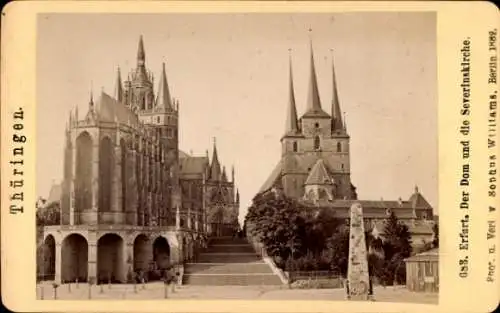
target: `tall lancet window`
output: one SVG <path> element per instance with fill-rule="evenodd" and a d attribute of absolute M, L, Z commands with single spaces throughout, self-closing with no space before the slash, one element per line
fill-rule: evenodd
<path fill-rule="evenodd" d="M 319 150 L 320 148 L 320 140 L 319 136 L 315 136 L 314 141 L 314 148 L 315 150 Z"/>
<path fill-rule="evenodd" d="M 294 141 L 293 144 L 293 152 L 297 152 L 298 148 L 298 145 L 296 141 Z"/>
<path fill-rule="evenodd" d="M 339 142 L 337 142 L 337 152 L 341 152 L 342 148 L 341 147 L 341 143 Z"/>

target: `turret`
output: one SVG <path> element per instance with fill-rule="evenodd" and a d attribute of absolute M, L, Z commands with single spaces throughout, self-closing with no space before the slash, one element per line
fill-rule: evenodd
<path fill-rule="evenodd" d="M 342 119 L 342 113 L 341 113 L 336 82 L 335 70 L 333 56 L 333 51 L 332 54 L 332 134 L 335 133 L 342 132 L 345 130 L 344 125 Z"/>
<path fill-rule="evenodd" d="M 212 160 L 210 168 L 210 179 L 213 181 L 219 181 L 221 176 L 221 167 L 218 158 L 218 156 L 216 144 L 216 140 L 214 137 L 213 149 L 213 153 Z"/>
<path fill-rule="evenodd" d="M 120 102 L 124 101 L 123 100 L 123 90 L 121 76 L 120 69 L 118 66 L 117 73 L 117 77 L 115 85 L 115 99 Z"/>

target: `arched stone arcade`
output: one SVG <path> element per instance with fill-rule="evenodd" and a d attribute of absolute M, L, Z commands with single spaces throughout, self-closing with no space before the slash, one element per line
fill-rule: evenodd
<path fill-rule="evenodd" d="M 99 238 L 97 242 L 97 278 L 98 282 L 108 282 L 109 280 L 114 283 L 119 282 L 125 282 L 126 278 L 124 267 L 125 263 L 124 256 L 124 240 L 119 235 L 112 233 L 108 233 Z"/>
<path fill-rule="evenodd" d="M 152 245 L 148 237 L 143 234 L 139 234 L 135 239 L 133 243 L 133 270 L 136 274 L 143 273 L 147 273 L 149 269 L 151 263 L 153 259 L 152 249 Z"/>
<path fill-rule="evenodd" d="M 88 242 L 82 235 L 73 233 L 64 238 L 61 245 L 61 280 L 63 283 L 68 282 L 73 282 L 77 280 L 81 282 L 87 281 L 88 271 Z"/>
<path fill-rule="evenodd" d="M 153 258 L 154 264 L 156 269 L 163 270 L 168 269 L 171 263 L 170 258 L 171 251 L 170 250 L 170 246 L 166 238 L 160 236 L 155 239 L 153 243 Z"/>
<path fill-rule="evenodd" d="M 42 275 L 41 280 L 55 280 L 55 265 L 56 243 L 54 237 L 51 235 L 47 235 L 43 243 L 42 250 Z"/>

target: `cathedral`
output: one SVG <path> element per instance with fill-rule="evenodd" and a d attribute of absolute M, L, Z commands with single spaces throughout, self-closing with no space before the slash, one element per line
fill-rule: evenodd
<path fill-rule="evenodd" d="M 117 72 L 114 95 L 110 95 L 102 91 L 95 100 L 91 92 L 87 111 L 81 114 L 77 108 L 70 113 L 65 133 L 64 171 L 62 184 L 53 187 L 59 192 L 51 192 L 51 202 L 57 202 L 61 217 L 56 225 L 45 225 L 39 235 L 37 272 L 39 276 L 59 282 L 83 281 L 96 282 L 102 281 L 125 282 L 134 276 L 171 268 L 172 264 L 181 267 L 183 262 L 191 259 L 198 248 L 206 244 L 207 237 L 233 234 L 238 229 L 239 193 L 235 185 L 235 170 L 232 166 L 230 174 L 220 162 L 215 140 L 212 155 L 194 156 L 179 150 L 180 101 L 171 96 L 165 67 L 163 63 L 157 91 L 154 90 L 154 75 L 146 68 L 146 57 L 142 35 L 139 40 L 136 66 L 123 82 L 119 68 Z"/>
<path fill-rule="evenodd" d="M 281 138 L 281 158 L 257 194 L 264 194 L 270 192 L 282 192 L 288 197 L 298 200 L 310 208 L 325 208 L 330 210 L 339 218 L 348 220 L 351 205 L 356 202 L 361 204 L 363 208 L 364 220 L 366 224 L 365 229 L 371 229 L 375 235 L 381 234 L 383 230 L 383 222 L 393 212 L 401 220 L 409 226 L 414 246 L 422 245 L 432 239 L 433 209 L 416 187 L 414 191 L 407 200 L 400 199 L 392 201 L 383 200 L 375 201 L 359 200 L 356 189 L 351 180 L 350 148 L 349 144 L 350 140 L 345 119 L 342 115 L 337 90 L 334 66 L 332 60 L 332 89 L 331 110 L 328 114 L 323 108 L 319 93 L 312 44 L 311 42 L 310 55 L 310 74 L 306 110 L 299 119 L 298 115 L 293 82 L 292 64 L 290 58 L 288 107 L 286 114 L 285 130 Z"/>

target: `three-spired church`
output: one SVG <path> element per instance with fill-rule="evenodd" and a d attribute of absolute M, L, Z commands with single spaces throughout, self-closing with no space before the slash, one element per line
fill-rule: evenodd
<path fill-rule="evenodd" d="M 412 236 L 412 245 L 417 246 L 422 245 L 432 240 L 433 209 L 416 187 L 414 191 L 407 200 L 398 199 L 393 201 L 381 200 L 373 201 L 359 200 L 356 189 L 351 180 L 350 145 L 350 139 L 345 120 L 342 116 L 338 94 L 334 67 L 332 62 L 332 97 L 330 114 L 325 111 L 321 102 L 318 86 L 313 51 L 311 42 L 310 61 L 310 72 L 309 87 L 305 112 L 298 118 L 293 81 L 291 58 L 289 77 L 289 102 L 286 114 L 285 130 L 281 138 L 281 158 L 257 194 L 264 194 L 270 192 L 281 192 L 291 198 L 298 200 L 310 208 L 325 208 L 330 210 L 339 218 L 348 220 L 351 205 L 355 202 L 362 204 L 365 224 L 365 229 L 371 230 L 375 235 L 379 235 L 383 232 L 384 222 L 392 212 L 402 221 L 408 225 Z"/>
<path fill-rule="evenodd" d="M 228 235 L 238 229 L 239 194 L 236 188 L 234 166 L 229 174 L 221 163 L 215 143 L 210 161 L 209 155 L 193 156 L 179 150 L 180 101 L 171 96 L 164 63 L 162 68 L 157 91 L 154 91 L 154 75 L 146 68 L 146 57 L 142 35 L 139 40 L 136 68 L 131 71 L 124 83 L 118 68 L 114 96 L 101 92 L 95 101 L 91 93 L 87 111 L 81 115 L 76 108 L 70 114 L 65 133 L 63 182 L 53 189 L 60 191 L 55 200 L 60 210 L 58 225 L 46 225 L 39 232 L 37 273 L 43 279 L 52 279 L 57 282 L 86 281 L 101 281 L 126 282 L 131 276 L 164 270 L 192 258 L 195 250 L 210 236 Z"/>

